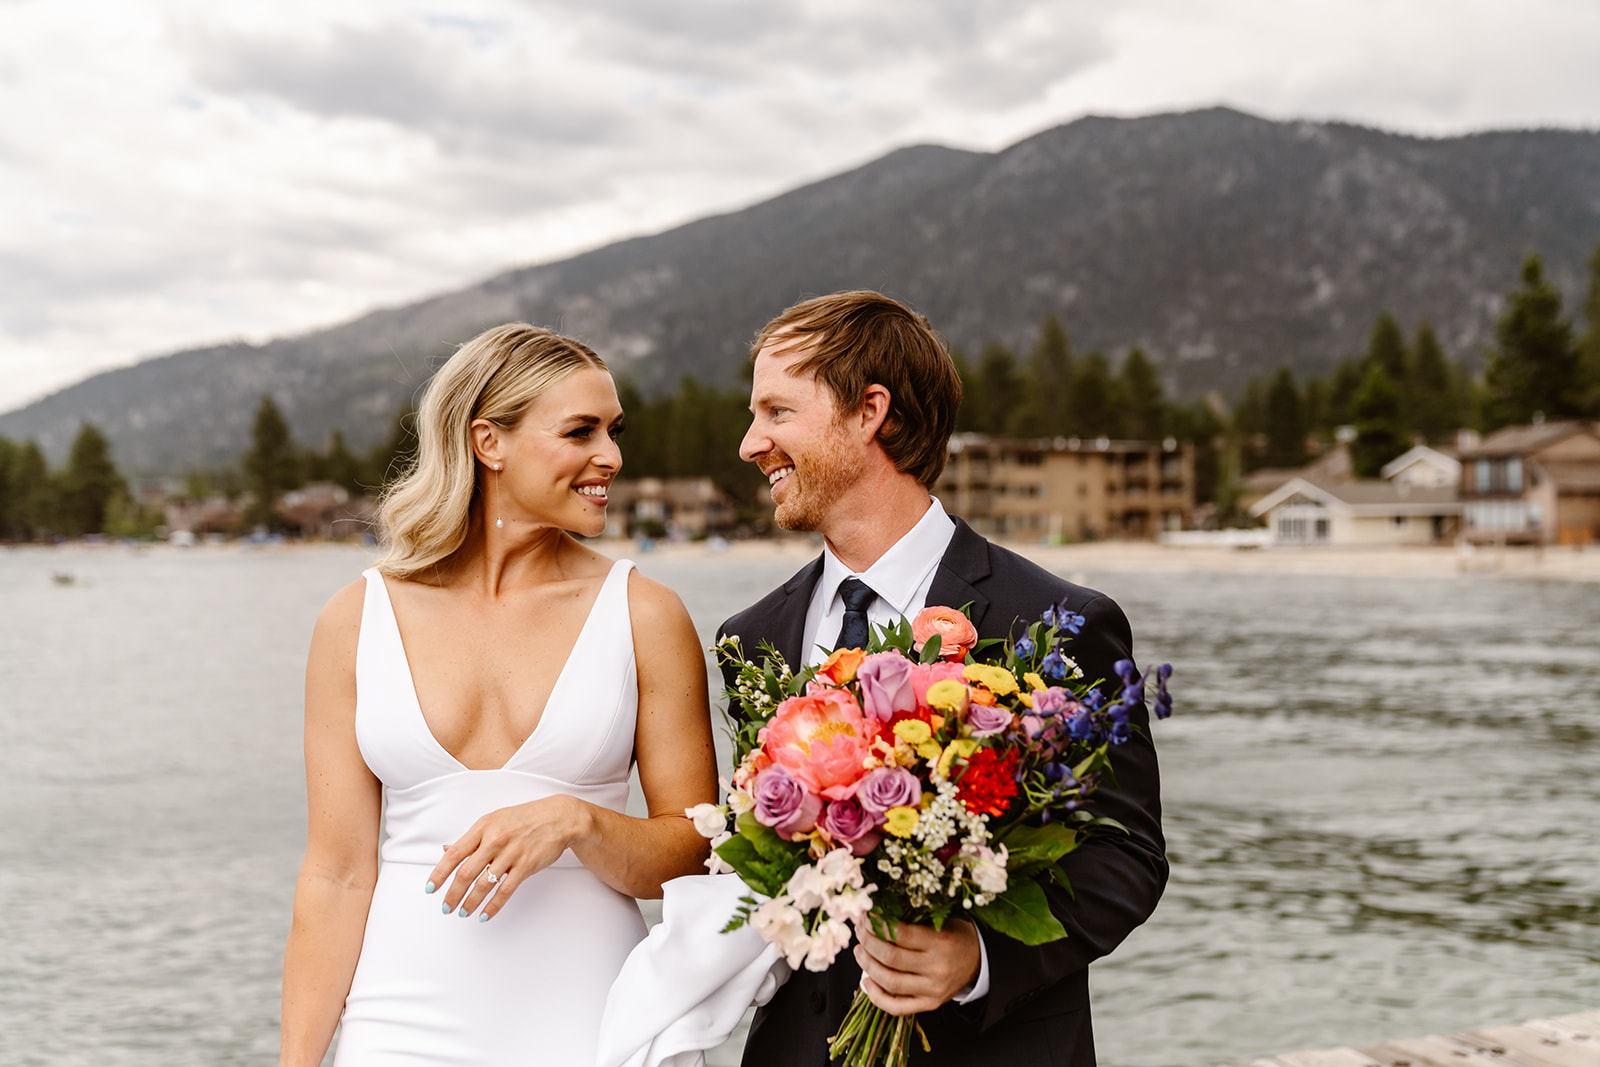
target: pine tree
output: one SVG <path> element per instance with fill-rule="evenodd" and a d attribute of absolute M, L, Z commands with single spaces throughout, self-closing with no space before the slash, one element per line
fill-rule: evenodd
<path fill-rule="evenodd" d="M 105 532 L 107 515 L 113 500 L 119 493 L 126 494 L 126 486 L 111 457 L 109 441 L 97 427 L 90 423 L 83 423 L 72 445 L 67 466 L 62 481 L 61 517 L 67 530 L 81 534 L 96 534 Z"/>
<path fill-rule="evenodd" d="M 977 411 L 977 420 L 981 432 L 996 435 L 1005 435 L 1015 426 L 1020 412 L 1023 390 L 1015 356 L 1011 349 L 1003 344 L 991 341 L 985 345 L 980 355 L 977 376 L 979 383 L 980 406 Z"/>
<path fill-rule="evenodd" d="M 1380 362 L 1369 362 L 1360 390 L 1354 401 L 1354 422 L 1358 435 L 1350 448 L 1353 471 L 1358 478 L 1378 478 L 1384 465 L 1404 452 L 1410 445 L 1403 421 L 1399 391 Z"/>
<path fill-rule="evenodd" d="M 952 361 L 963 384 L 963 394 L 956 421 L 956 431 L 966 433 L 981 432 L 982 412 L 985 406 L 982 381 L 971 366 L 962 350 L 952 347 L 951 352 Z"/>
<path fill-rule="evenodd" d="M 340 485 L 353 494 L 359 494 L 365 491 L 363 464 L 349 449 L 341 429 L 336 427 L 331 431 L 324 451 L 315 457 L 314 467 L 318 479 Z"/>
<path fill-rule="evenodd" d="M 1250 471 L 1265 465 L 1266 390 L 1259 378 L 1252 377 L 1247 382 L 1231 414 L 1231 430 L 1239 451 L 1239 463 L 1241 471 Z"/>
<path fill-rule="evenodd" d="M 1083 358 L 1076 360 L 1069 394 L 1072 398 L 1074 434 L 1082 438 L 1122 437 L 1121 414 L 1116 404 L 1114 384 L 1106 358 L 1100 352 L 1092 352 Z"/>
<path fill-rule="evenodd" d="M 1073 370 L 1073 360 L 1067 335 L 1056 316 L 1050 315 L 1042 321 L 1038 337 L 1031 351 L 1024 376 L 1025 386 L 1021 415 L 1017 421 L 1018 435 L 1034 437 L 1064 436 L 1072 432 L 1070 416 L 1071 408 L 1069 395 Z"/>
<path fill-rule="evenodd" d="M 1401 425 L 1409 424 L 1409 402 L 1404 390 L 1409 381 L 1409 358 L 1400 327 L 1392 315 L 1385 310 L 1375 321 L 1361 366 L 1361 380 L 1364 385 L 1367 373 L 1373 365 L 1381 366 L 1390 383 L 1394 385 L 1400 406 Z"/>
<path fill-rule="evenodd" d="M 1581 367 L 1580 371 L 1583 382 L 1583 412 L 1587 418 L 1600 418 L 1600 244 L 1598 242 L 1589 262 L 1587 289 L 1583 306 L 1587 329 L 1579 343 Z"/>
<path fill-rule="evenodd" d="M 14 517 L 21 538 L 30 540 L 39 538 L 57 529 L 57 491 L 44 454 L 35 441 L 30 440 L 23 444 L 13 458 L 13 473 L 16 497 Z"/>
<path fill-rule="evenodd" d="M 1541 258 L 1531 253 L 1521 269 L 1521 288 L 1509 294 L 1507 307 L 1496 326 L 1496 347 L 1491 353 L 1485 373 L 1487 428 L 1531 422 L 1537 414 L 1552 419 L 1580 416 L 1585 411 L 1579 359 L 1570 319 L 1562 317 L 1562 295 L 1544 279 Z"/>
<path fill-rule="evenodd" d="M 1459 408 L 1455 376 L 1431 325 L 1426 319 L 1418 327 L 1414 347 L 1414 355 L 1408 380 L 1409 412 L 1409 429 L 1432 443 L 1446 442 L 1463 423 L 1462 414 Z"/>
<path fill-rule="evenodd" d="M 1341 360 L 1336 367 L 1328 389 L 1325 426 L 1330 430 L 1352 423 L 1354 418 L 1354 401 L 1363 381 L 1363 370 L 1359 362 L 1348 357 Z"/>
<path fill-rule="evenodd" d="M 1290 368 L 1280 367 L 1266 393 L 1263 416 L 1263 430 L 1265 437 L 1264 465 L 1268 467 L 1287 468 L 1299 467 L 1306 462 L 1306 442 L 1308 431 L 1301 395 Z"/>
<path fill-rule="evenodd" d="M 250 509 L 249 521 L 262 525 L 272 525 L 276 520 L 276 504 L 283 494 L 300 484 L 300 463 L 288 424 L 270 395 L 263 395 L 255 415 L 252 430 L 252 445 L 242 459 L 246 482 L 255 498 Z"/>
<path fill-rule="evenodd" d="M 15 470 L 19 449 L 13 442 L 0 436 L 0 542 L 13 540 L 19 537 L 16 516 L 19 497 Z"/>
<path fill-rule="evenodd" d="M 388 436 L 374 448 L 367 458 L 366 484 L 383 487 L 390 485 L 408 473 L 415 462 L 418 442 L 416 428 L 417 409 L 410 404 L 399 410 L 392 419 Z"/>
<path fill-rule="evenodd" d="M 1134 440 L 1159 441 L 1165 437 L 1167 430 L 1166 405 L 1163 386 L 1155 368 L 1140 347 L 1133 347 L 1123 361 L 1116 385 L 1116 398 L 1122 414 L 1122 433 Z"/>

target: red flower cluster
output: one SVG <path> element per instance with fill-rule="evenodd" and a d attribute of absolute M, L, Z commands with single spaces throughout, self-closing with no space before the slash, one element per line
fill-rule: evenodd
<path fill-rule="evenodd" d="M 1009 749 L 1002 755 L 992 748 L 982 748 L 972 755 L 957 782 L 960 797 L 970 812 L 998 817 L 1003 814 L 1008 804 L 1017 792 L 1016 774 L 1018 755 L 1016 749 Z"/>

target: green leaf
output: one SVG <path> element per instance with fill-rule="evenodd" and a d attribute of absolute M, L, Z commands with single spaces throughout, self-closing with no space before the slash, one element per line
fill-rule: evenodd
<path fill-rule="evenodd" d="M 1057 822 L 1037 827 L 1017 825 L 1000 837 L 1000 841 L 1008 848 L 1007 871 L 1013 877 L 1027 874 L 1053 864 L 1062 857 L 1075 850 L 1079 843 L 1079 834 L 1074 830 Z"/>
<path fill-rule="evenodd" d="M 942 640 L 940 635 L 934 634 L 925 642 L 920 655 L 920 663 L 925 664 L 930 664 L 938 661 Z"/>
<path fill-rule="evenodd" d="M 1006 892 L 987 905 L 974 909 L 972 915 L 989 928 L 1030 946 L 1038 945 L 1062 939 L 1067 936 L 1066 930 L 1050 911 L 1047 897 L 1039 884 L 1031 879 L 1023 879 L 1012 883 Z"/>

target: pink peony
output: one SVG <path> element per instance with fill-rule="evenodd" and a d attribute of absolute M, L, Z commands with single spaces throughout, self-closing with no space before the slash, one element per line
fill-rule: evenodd
<path fill-rule="evenodd" d="M 876 732 L 851 693 L 843 689 L 822 689 L 789 699 L 780 704 L 762 733 L 763 749 L 775 763 L 788 769 L 810 792 L 829 799 L 841 799 L 853 794 L 856 782 L 865 774 L 870 744 Z"/>

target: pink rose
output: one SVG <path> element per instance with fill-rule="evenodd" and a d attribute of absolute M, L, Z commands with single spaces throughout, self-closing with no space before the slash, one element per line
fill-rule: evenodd
<path fill-rule="evenodd" d="M 970 620 L 963 612 L 945 606 L 930 606 L 923 609 L 911 622 L 915 648 L 920 652 L 927 641 L 937 634 L 941 639 L 939 655 L 941 659 L 960 662 L 977 642 L 978 635 Z"/>
<path fill-rule="evenodd" d="M 856 678 L 861 691 L 864 708 L 867 714 L 880 723 L 887 722 L 898 712 L 915 710 L 918 701 L 912 682 L 914 665 L 898 652 L 881 652 L 867 657 L 856 670 Z"/>
<path fill-rule="evenodd" d="M 967 709 L 966 722 L 975 737 L 985 737 L 1000 733 L 1010 725 L 1012 718 L 1011 712 L 1003 707 L 979 704 L 973 704 Z"/>
<path fill-rule="evenodd" d="M 864 855 L 869 852 L 880 842 L 881 836 L 876 829 L 876 820 L 855 797 L 849 797 L 830 802 L 825 809 L 821 822 L 822 827 L 836 840 L 850 845 L 853 855 Z"/>
<path fill-rule="evenodd" d="M 756 778 L 752 787 L 753 813 L 756 820 L 770 827 L 780 835 L 791 840 L 808 833 L 816 826 L 818 817 L 822 810 L 822 801 L 808 790 L 782 765 L 774 765 L 761 772 Z"/>

